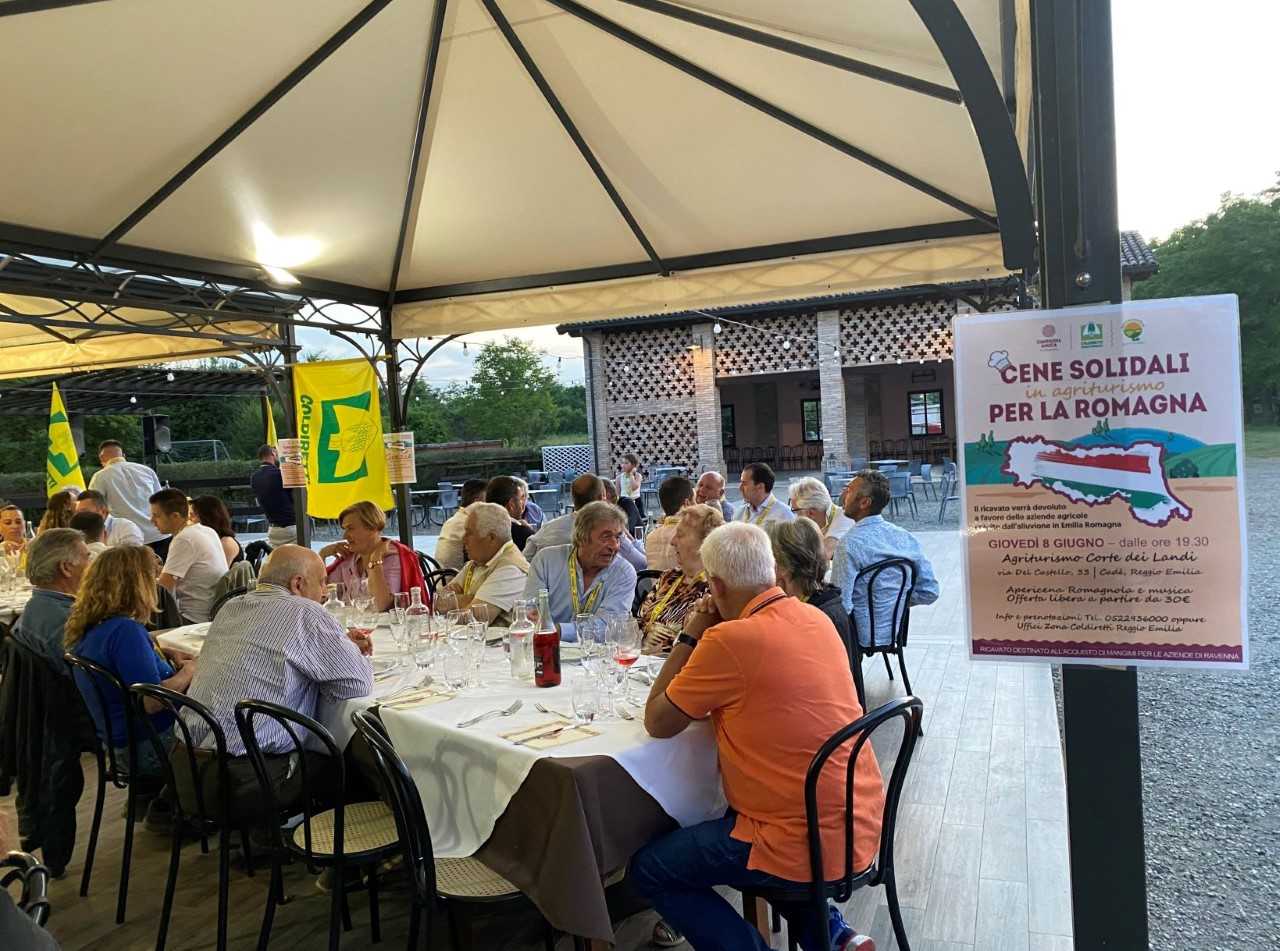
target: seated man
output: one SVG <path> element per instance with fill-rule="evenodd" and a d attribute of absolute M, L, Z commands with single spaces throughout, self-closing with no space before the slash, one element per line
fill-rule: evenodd
<path fill-rule="evenodd" d="M 639 851 L 631 861 L 630 880 L 671 926 L 683 933 L 697 951 L 767 949 L 759 934 L 714 887 L 800 887 L 811 880 L 804 793 L 806 772 L 814 754 L 833 734 L 862 715 L 844 648 L 829 619 L 818 609 L 786 595 L 775 583 L 775 567 L 768 535 L 757 526 L 731 523 L 711 531 L 700 550 L 711 594 L 691 615 L 653 686 L 645 710 L 645 730 L 657 738 L 674 737 L 696 719 L 712 718 L 729 812 L 724 817 L 665 834 Z M 884 799 L 881 774 L 871 744 L 866 744 L 854 764 L 854 868 L 869 865 L 878 851 Z M 822 814 L 831 819 L 822 830 L 824 876 L 831 881 L 843 875 L 845 846 L 843 812 L 849 746 L 830 759 L 818 789 Z M 808 903 L 778 906 L 805 951 L 823 946 Z M 832 905 L 828 920 L 831 948 L 849 951 L 865 946 Z"/>
<path fill-rule="evenodd" d="M 526 523 L 520 520 L 526 504 L 525 494 L 521 491 L 519 483 L 513 478 L 508 476 L 496 476 L 487 483 L 485 494 L 486 501 L 499 505 L 506 509 L 510 518 L 512 539 L 518 549 L 523 551 L 527 542 L 534 533 Z"/>
<path fill-rule="evenodd" d="M 128 519 L 111 516 L 105 494 L 94 490 L 87 490 L 79 495 L 76 504 L 77 513 L 90 512 L 98 514 L 105 520 L 105 541 L 108 546 L 127 544 L 143 545 L 143 534 L 137 525 Z"/>
<path fill-rule="evenodd" d="M 227 573 L 227 558 L 220 539 L 213 529 L 198 523 L 188 523 L 189 503 L 185 494 L 178 489 L 166 488 L 152 495 L 150 500 L 152 521 L 159 534 L 169 536 L 169 548 L 158 583 L 175 594 L 181 615 L 189 622 L 208 622 L 215 584 Z"/>
<path fill-rule="evenodd" d="M 795 517 L 788 506 L 781 503 L 771 494 L 776 481 L 774 471 L 767 464 L 756 462 L 748 464 L 743 470 L 740 479 L 740 490 L 744 501 L 736 513 L 734 520 L 761 526 L 773 521 L 790 521 Z"/>
<path fill-rule="evenodd" d="M 64 660 L 64 627 L 90 558 L 90 553 L 80 532 L 70 528 L 47 529 L 29 543 L 27 549 L 26 574 L 33 587 L 32 596 L 12 630 L 12 638 L 46 660 L 60 674 L 69 676 L 70 672 Z"/>
<path fill-rule="evenodd" d="M 629 529 L 622 539 L 620 555 L 638 572 L 647 568 L 647 558 L 643 543 L 636 540 Z M 619 494 L 613 479 L 601 478 L 605 493 L 605 501 L 614 505 L 619 505 Z"/>
<path fill-rule="evenodd" d="M 90 511 L 77 512 L 72 518 L 69 527 L 81 533 L 87 545 L 91 560 L 109 547 L 104 540 L 105 534 L 105 520 L 96 512 Z"/>
<path fill-rule="evenodd" d="M 607 615 L 629 614 L 635 594 L 636 574 L 634 567 L 620 557 L 621 540 L 626 534 L 626 514 L 618 506 L 602 501 L 589 503 L 576 513 L 572 544 L 541 549 L 532 561 L 523 597 L 536 600 L 541 589 L 548 590 L 552 615 L 564 641 L 576 641 L 575 617 L 580 614 Z"/>
<path fill-rule="evenodd" d="M 522 478 L 513 476 L 521 491 L 521 496 L 524 500 L 524 507 L 519 520 L 526 524 L 536 533 L 541 527 L 545 520 L 545 514 L 539 505 L 533 501 L 530 495 L 528 482 Z"/>
<path fill-rule="evenodd" d="M 863 646 L 891 644 L 893 638 L 892 623 L 901 582 L 901 573 L 893 570 L 884 571 L 876 578 L 874 596 L 877 631 L 872 632 L 865 579 L 854 589 L 859 571 L 877 562 L 891 558 L 906 558 L 915 565 L 916 575 L 911 604 L 932 604 L 939 596 L 939 585 L 930 563 L 923 553 L 919 543 L 911 533 L 886 519 L 880 514 L 890 500 L 890 486 L 886 474 L 867 468 L 859 472 L 848 484 L 842 497 L 844 512 L 855 523 L 837 550 L 832 569 L 831 582 L 841 589 L 843 607 L 853 618 L 858 642 Z"/>
<path fill-rule="evenodd" d="M 569 486 L 574 507 L 573 511 L 549 520 L 528 540 L 524 549 L 525 558 L 531 559 L 543 548 L 565 545 L 571 543 L 574 517 L 576 512 L 592 502 L 605 499 L 605 490 L 603 482 L 598 476 L 588 473 L 576 478 Z"/>
<path fill-rule="evenodd" d="M 460 508 L 444 522 L 437 540 L 434 556 L 442 567 L 458 570 L 462 568 L 468 557 L 464 549 L 463 538 L 469 509 L 474 503 L 485 500 L 486 481 L 479 479 L 468 479 L 463 484 L 459 498 Z"/>
<path fill-rule="evenodd" d="M 372 692 L 372 669 L 338 621 L 322 607 L 327 579 L 323 561 L 315 552 L 297 545 L 284 545 L 274 550 L 263 565 L 256 590 L 226 602 L 211 625 L 187 696 L 208 707 L 226 735 L 233 816 L 254 817 L 260 810 L 257 783 L 234 719 L 234 705 L 244 697 L 269 701 L 314 718 L 319 704 L 369 696 Z M 284 754 L 293 749 L 289 738 L 269 721 L 259 720 L 258 737 L 282 801 L 289 802 L 299 794 L 297 769 Z M 196 747 L 208 749 L 214 744 L 204 721 L 187 712 L 183 717 Z M 179 794 L 190 796 L 185 751 L 178 747 L 171 756 L 175 767 L 179 767 Z M 214 802 L 215 770 L 204 772 L 206 803 Z"/>
<path fill-rule="evenodd" d="M 725 498 L 726 481 L 723 475 L 716 471 L 707 471 L 700 476 L 695 486 L 695 504 L 707 504 L 719 507 L 725 520 L 730 521 L 734 516 L 734 508 Z"/>
<path fill-rule="evenodd" d="M 490 613 L 490 623 L 506 624 L 508 615 L 515 601 L 523 596 L 530 565 L 511 539 L 511 521 L 505 508 L 492 503 L 478 502 L 471 505 L 468 510 L 464 540 L 465 548 L 472 556 L 460 572 L 445 586 L 444 592 L 453 592 L 456 608 L 470 608 L 474 604 L 486 604 Z M 437 611 L 446 601 L 442 596 Z"/>
<path fill-rule="evenodd" d="M 854 524 L 833 501 L 825 485 L 815 477 L 805 477 L 792 484 L 790 492 L 790 509 L 797 517 L 806 517 L 813 521 L 822 534 L 825 553 L 828 562 L 833 558 L 838 545 Z"/>
<path fill-rule="evenodd" d="M 682 510 L 693 504 L 693 484 L 685 477 L 673 476 L 664 480 L 658 490 L 659 501 L 665 517 L 645 538 L 645 551 L 648 568 L 664 571 L 676 566 L 676 556 L 672 544 Z"/>

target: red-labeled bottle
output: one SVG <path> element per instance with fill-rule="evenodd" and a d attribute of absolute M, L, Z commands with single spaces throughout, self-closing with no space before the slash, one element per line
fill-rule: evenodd
<path fill-rule="evenodd" d="M 561 682 L 560 638 L 549 607 L 549 593 L 546 588 L 539 591 L 539 626 L 532 639 L 535 685 L 539 687 L 549 687 L 558 686 Z"/>

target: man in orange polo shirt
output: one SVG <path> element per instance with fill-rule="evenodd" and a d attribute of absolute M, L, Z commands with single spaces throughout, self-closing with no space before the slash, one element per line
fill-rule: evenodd
<path fill-rule="evenodd" d="M 862 716 L 842 642 L 824 612 L 787 595 L 776 585 L 771 545 L 765 531 L 748 523 L 730 523 L 709 534 L 700 549 L 711 592 L 689 619 L 651 691 L 645 711 L 645 729 L 656 738 L 675 736 L 696 719 L 711 718 L 715 729 L 722 777 L 730 811 L 721 819 L 678 830 L 650 843 L 633 857 L 630 878 L 671 926 L 681 931 L 697 951 L 765 949 L 768 945 L 713 887 L 757 888 L 811 881 L 804 799 L 805 774 L 815 752 L 832 734 Z M 856 869 L 865 868 L 876 857 L 883 811 L 883 779 L 869 743 L 862 749 L 855 767 L 854 844 Z M 849 750 L 847 746 L 829 760 L 819 790 L 825 879 L 843 875 L 843 797 Z M 822 946 L 812 914 L 801 906 L 779 907 L 806 951 Z M 845 951 L 871 949 L 871 940 L 855 934 L 832 905 L 828 925 L 831 947 Z"/>

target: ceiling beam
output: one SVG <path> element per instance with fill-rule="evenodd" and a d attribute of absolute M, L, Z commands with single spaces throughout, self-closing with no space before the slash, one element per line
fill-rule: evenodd
<path fill-rule="evenodd" d="M 279 346 L 280 340 L 227 333 L 212 333 L 144 325 L 94 324 L 69 319 L 31 315 L 15 314 L 0 307 L 0 324 L 10 323 L 31 326 L 42 330 L 51 327 L 79 330 L 91 329 L 100 333 L 130 334 L 135 333 L 178 338 L 210 340 L 219 342 L 249 346 Z"/>
<path fill-rule="evenodd" d="M 95 3 L 104 2 L 104 0 L 8 0 L 0 4 L 0 17 L 10 16 L 40 12 Z"/>

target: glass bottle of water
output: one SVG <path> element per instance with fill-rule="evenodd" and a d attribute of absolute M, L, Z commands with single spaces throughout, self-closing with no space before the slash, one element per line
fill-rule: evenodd
<path fill-rule="evenodd" d="M 535 601 L 522 599 L 514 602 L 508 633 L 508 649 L 511 674 L 514 679 L 527 681 L 532 675 L 532 640 L 537 627 Z"/>

